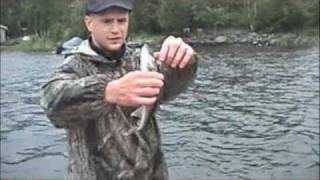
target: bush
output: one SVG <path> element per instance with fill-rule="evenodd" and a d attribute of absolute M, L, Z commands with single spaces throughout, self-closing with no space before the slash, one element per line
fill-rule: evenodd
<path fill-rule="evenodd" d="M 262 30 L 270 32 L 279 31 L 288 31 L 295 28 L 303 27 L 305 22 L 306 16 L 302 9 L 298 6 L 297 2 L 290 0 L 284 0 L 278 1 L 272 0 L 274 1 L 262 1 L 264 2 L 258 4 L 257 13 L 255 21 L 255 26 L 257 30 Z"/>

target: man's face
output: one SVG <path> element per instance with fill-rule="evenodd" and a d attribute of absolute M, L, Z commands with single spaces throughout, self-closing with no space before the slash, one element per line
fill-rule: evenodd
<path fill-rule="evenodd" d="M 115 8 L 110 8 L 100 14 L 93 14 L 85 17 L 85 23 L 89 32 L 91 33 L 95 45 L 104 50 L 113 52 L 119 50 L 122 46 L 127 36 L 128 32 L 129 16 L 129 12 L 123 9 Z"/>

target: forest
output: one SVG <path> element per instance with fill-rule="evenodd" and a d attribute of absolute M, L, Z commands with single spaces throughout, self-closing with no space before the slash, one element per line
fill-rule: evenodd
<path fill-rule="evenodd" d="M 199 28 L 206 29 L 211 29 L 217 26 L 224 28 L 236 28 L 243 29 L 254 32 L 263 32 L 267 33 L 278 32 L 287 32 L 299 30 L 306 28 L 319 28 L 319 0 L 135 0 L 134 9 L 130 14 L 131 18 L 131 22 L 130 30 L 131 34 L 137 34 L 146 33 L 150 34 L 173 33 L 182 33 L 184 29 L 188 28 L 192 32 Z M 42 0 L 1 0 L 1 23 L 9 28 L 8 36 L 12 38 L 27 35 L 36 35 L 53 41 L 64 40 L 74 36 L 85 37 L 86 33 L 83 23 L 84 9 L 85 0 L 52 0 L 48 1 Z"/>

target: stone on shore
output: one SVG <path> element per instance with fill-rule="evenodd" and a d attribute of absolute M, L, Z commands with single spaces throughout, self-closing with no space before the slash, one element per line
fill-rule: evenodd
<path fill-rule="evenodd" d="M 219 36 L 215 38 L 214 41 L 214 42 L 219 44 L 224 43 L 226 43 L 228 39 L 226 36 Z"/>

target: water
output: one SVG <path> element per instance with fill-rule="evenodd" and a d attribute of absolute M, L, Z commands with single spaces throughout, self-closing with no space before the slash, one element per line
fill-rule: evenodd
<path fill-rule="evenodd" d="M 163 147 L 168 164 L 171 180 L 250 179 L 319 179 L 319 52 L 318 48 L 299 50 L 256 49 L 252 47 L 232 46 L 226 47 L 197 48 L 201 53 L 201 61 L 197 78 L 192 86 L 175 100 L 161 106 L 158 117 L 162 134 Z M 62 62 L 62 57 L 48 54 L 29 54 L 6 51 L 1 53 L 1 177 L 7 178 L 40 179 L 61 179 L 65 177 L 67 162 L 67 144 L 64 130 L 55 129 L 49 122 L 38 105 L 40 86 L 47 81 L 55 66 Z"/>
<path fill-rule="evenodd" d="M 54 129 L 45 116 L 39 105 L 39 92 L 40 88 L 47 80 L 56 65 L 62 62 L 61 57 L 44 54 L 28 54 L 17 52 L 1 52 L 1 177 L 7 177 L 20 179 L 61 178 L 64 176 L 67 160 L 67 145 L 64 131 Z"/>

